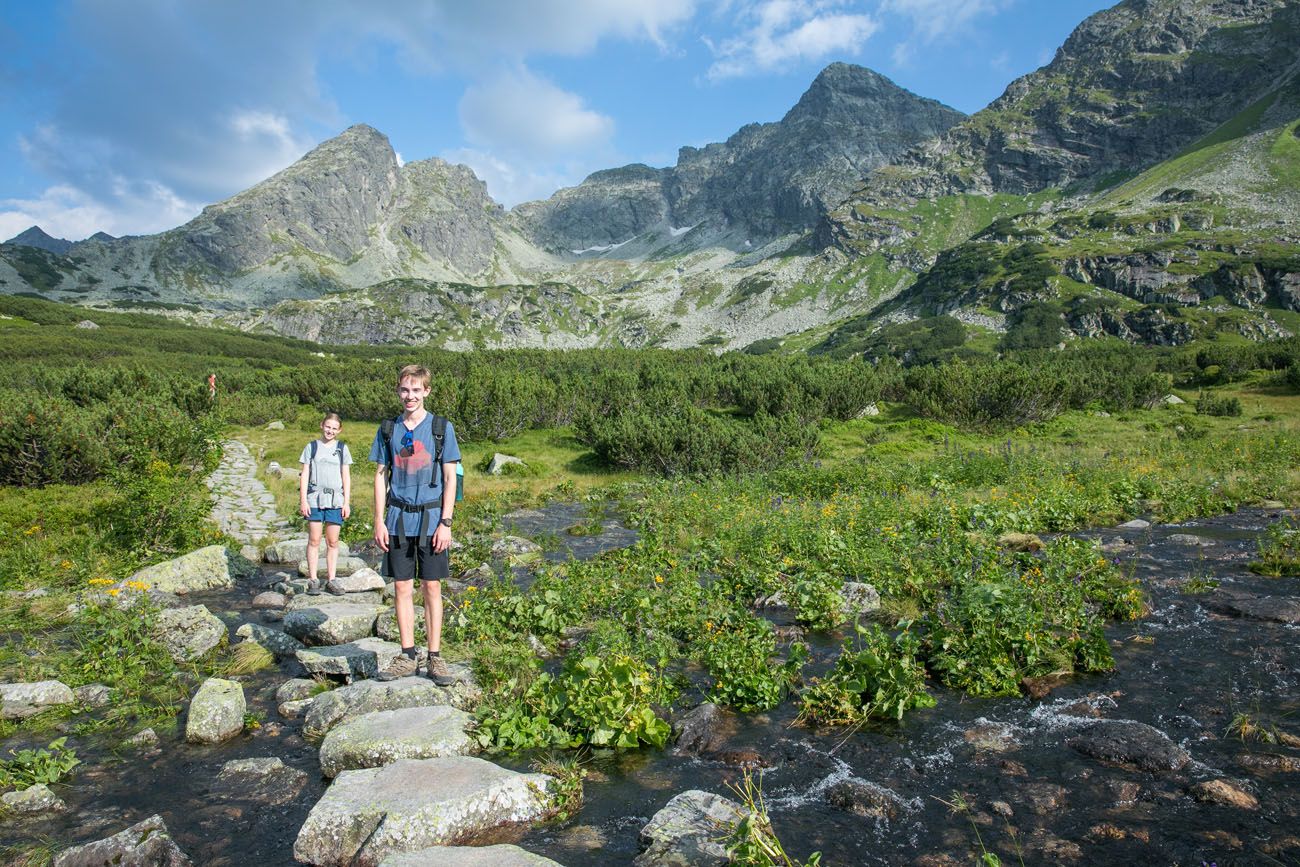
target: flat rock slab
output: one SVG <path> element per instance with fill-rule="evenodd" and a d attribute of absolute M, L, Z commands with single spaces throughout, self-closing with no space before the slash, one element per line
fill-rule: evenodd
<path fill-rule="evenodd" d="M 271 653 L 278 660 L 294 656 L 299 651 L 305 648 L 304 644 L 286 633 L 278 629 L 274 629 L 258 624 L 246 623 L 237 628 L 236 635 L 245 640 L 258 644 Z"/>
<path fill-rule="evenodd" d="M 366 567 L 346 575 L 336 572 L 336 577 L 328 582 L 329 590 L 341 593 L 358 593 L 370 591 L 382 591 L 385 586 L 385 580 L 372 568 Z"/>
<path fill-rule="evenodd" d="M 370 568 L 366 562 L 358 557 L 346 557 L 340 556 L 336 563 L 335 575 L 346 577 Z M 323 579 L 327 574 L 327 562 L 323 554 L 317 561 L 317 577 Z M 298 563 L 297 572 L 302 577 L 308 577 L 310 573 L 308 560 L 304 559 Z"/>
<path fill-rule="evenodd" d="M 391 601 L 386 601 L 382 591 L 366 591 L 342 594 L 333 594 L 325 591 L 315 594 L 307 593 L 304 585 L 304 589 L 289 599 L 284 613 L 318 607 L 323 605 L 332 604 L 372 605 L 385 607 L 391 614 L 392 610 Z"/>
<path fill-rule="evenodd" d="M 297 563 L 306 559 L 307 539 L 301 536 L 297 538 L 278 541 L 266 547 L 263 552 L 263 560 L 268 563 L 275 564 L 286 564 Z M 350 556 L 351 552 L 346 542 L 340 540 L 338 557 L 342 560 Z"/>
<path fill-rule="evenodd" d="M 236 736 L 242 732 L 247 708 L 242 686 L 238 682 L 217 678 L 209 678 L 200 686 L 191 703 L 186 725 L 186 740 L 192 743 L 219 743 Z"/>
<path fill-rule="evenodd" d="M 54 858 L 52 867 L 108 867 L 115 864 L 124 867 L 189 867 L 192 863 L 171 838 L 161 817 L 155 815 L 111 837 L 65 850 Z"/>
<path fill-rule="evenodd" d="M 302 791 L 308 779 L 304 771 L 287 766 L 278 758 L 249 758 L 229 761 L 223 766 L 211 788 L 212 796 L 225 800 L 244 800 L 269 805 L 282 805 L 295 800 Z"/>
<path fill-rule="evenodd" d="M 166 610 L 159 613 L 157 620 L 157 631 L 159 639 L 175 663 L 182 664 L 197 661 L 211 653 L 227 641 L 228 631 L 224 621 L 212 614 L 203 604 Z"/>
<path fill-rule="evenodd" d="M 323 693 L 315 697 L 304 721 L 304 735 L 310 738 L 323 737 L 335 726 L 354 718 L 377 711 L 441 705 L 453 705 L 451 690 L 437 686 L 428 678 L 412 676 L 386 682 L 366 680 Z"/>
<path fill-rule="evenodd" d="M 1300 600 L 1293 597 L 1232 595 L 1220 591 L 1211 596 L 1207 604 L 1210 609 L 1218 613 L 1255 620 L 1295 625 L 1300 623 Z"/>
<path fill-rule="evenodd" d="M 1178 771 L 1190 762 L 1190 755 L 1162 732 L 1146 724 L 1130 720 L 1106 720 L 1094 724 L 1067 742 L 1068 746 L 1085 755 L 1102 761 L 1156 773 Z"/>
<path fill-rule="evenodd" d="M 223 545 L 212 545 L 195 551 L 175 559 L 144 568 L 135 573 L 129 580 L 144 583 L 149 589 L 179 594 L 216 589 L 225 589 L 233 587 L 238 576 L 251 573 L 254 567 L 241 557 L 231 555 Z"/>
<path fill-rule="evenodd" d="M 259 610 L 282 610 L 288 605 L 288 598 L 285 594 L 271 590 L 267 590 L 257 595 L 252 602 L 252 608 Z"/>
<path fill-rule="evenodd" d="M 372 635 L 376 619 L 383 610 L 384 606 L 344 602 L 322 602 L 307 608 L 292 610 L 285 614 L 283 625 L 285 632 L 308 645 L 341 645 Z"/>
<path fill-rule="evenodd" d="M 12 814 L 30 816 L 44 813 L 64 811 L 67 805 L 44 784 L 37 783 L 22 790 L 7 792 L 0 796 L 0 803 L 5 811 Z"/>
<path fill-rule="evenodd" d="M 324 776 L 333 777 L 346 770 L 381 767 L 401 759 L 419 759 L 466 755 L 476 752 L 477 743 L 465 732 L 472 719 L 471 714 L 445 705 L 372 712 L 353 719 L 333 728 L 327 735 L 320 749 L 320 766 Z"/>
<path fill-rule="evenodd" d="M 698 790 L 689 790 L 673 797 L 641 830 L 640 839 L 644 851 L 632 862 L 639 867 L 657 867 L 671 865 L 726 865 L 729 861 L 725 846 L 719 840 L 725 837 L 727 832 L 744 818 L 745 813 L 739 804 L 722 796 Z"/>
<path fill-rule="evenodd" d="M 1215 545 L 1215 541 L 1200 536 L 1189 534 L 1172 534 L 1165 540 L 1170 543 L 1187 546 L 1208 547 Z"/>
<path fill-rule="evenodd" d="M 310 813 L 295 842 L 294 857 L 301 862 L 316 865 L 374 867 L 387 857 L 469 838 L 503 825 L 531 822 L 542 818 L 547 810 L 546 799 L 554 780 L 543 774 L 519 774 L 478 758 L 460 756 L 417 760 L 404 759 L 382 768 L 345 771 L 336 779 Z"/>
<path fill-rule="evenodd" d="M 329 676 L 342 676 L 348 682 L 355 678 L 373 678 L 401 653 L 401 645 L 373 637 L 369 637 L 344 644 L 330 646 L 304 648 L 296 653 L 297 660 L 310 675 Z"/>
<path fill-rule="evenodd" d="M 511 844 L 497 844 L 488 846 L 439 846 L 387 857 L 380 863 L 379 867 L 563 867 L 559 863 Z"/>
<path fill-rule="evenodd" d="M 0 683 L 0 718 L 9 719 L 23 719 L 51 708 L 74 703 L 77 699 L 71 688 L 56 679 L 36 682 L 24 683 Z"/>

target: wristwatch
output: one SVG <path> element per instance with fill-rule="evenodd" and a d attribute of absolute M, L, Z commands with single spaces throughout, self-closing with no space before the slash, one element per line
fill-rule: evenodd
<path fill-rule="evenodd" d="M 447 517 L 439 519 L 439 525 L 450 528 L 452 525 L 452 518 Z"/>

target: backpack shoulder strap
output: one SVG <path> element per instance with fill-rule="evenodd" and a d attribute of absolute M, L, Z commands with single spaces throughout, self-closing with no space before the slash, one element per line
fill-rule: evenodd
<path fill-rule="evenodd" d="M 318 440 L 313 439 L 310 444 L 310 452 L 308 470 L 308 485 L 309 491 L 315 487 L 315 463 L 318 446 Z"/>
<path fill-rule="evenodd" d="M 386 418 L 381 423 L 380 427 L 383 452 L 387 457 L 387 464 L 391 467 L 393 461 L 392 446 L 392 437 L 396 424 L 396 419 L 392 418 Z"/>
<path fill-rule="evenodd" d="M 434 471 L 430 480 L 430 487 L 436 487 L 440 484 L 444 445 L 448 420 L 444 417 L 435 414 L 431 423 L 435 443 L 434 464 Z"/>

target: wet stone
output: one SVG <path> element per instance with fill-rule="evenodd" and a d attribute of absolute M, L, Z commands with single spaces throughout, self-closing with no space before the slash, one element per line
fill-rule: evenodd
<path fill-rule="evenodd" d="M 1208 601 L 1208 607 L 1218 613 L 1255 620 L 1293 625 L 1300 624 L 1300 599 L 1276 596 L 1255 596 L 1231 594 L 1221 590 L 1215 592 Z"/>
<path fill-rule="evenodd" d="M 305 645 L 283 631 L 252 623 L 244 623 L 237 629 L 236 635 L 244 640 L 253 642 L 260 645 L 275 656 L 277 660 L 294 656 L 300 650 L 304 649 Z"/>
<path fill-rule="evenodd" d="M 358 593 L 377 590 L 382 591 L 385 586 L 385 580 L 372 568 L 364 567 L 345 576 L 339 572 L 333 580 L 328 581 L 329 589 L 340 593 Z"/>
<path fill-rule="evenodd" d="M 1236 759 L 1242 766 L 1255 771 L 1278 773 L 1289 773 L 1300 772 L 1300 759 L 1282 755 L 1266 754 L 1243 754 Z"/>
<path fill-rule="evenodd" d="M 390 856 L 381 861 L 379 867 L 561 867 L 559 863 L 511 844 L 496 844 L 487 846 L 445 846 L 431 847 L 414 852 Z"/>
<path fill-rule="evenodd" d="M 1020 800 L 1035 813 L 1041 815 L 1047 815 L 1058 811 L 1065 805 L 1067 792 L 1065 787 L 1056 784 L 1044 782 L 1028 783 L 1020 789 Z"/>
<path fill-rule="evenodd" d="M 1151 522 L 1141 519 L 1134 519 L 1117 526 L 1119 529 L 1142 530 L 1148 529 L 1151 525 Z"/>
<path fill-rule="evenodd" d="M 186 725 L 186 740 L 192 743 L 218 743 L 236 736 L 242 732 L 247 708 L 242 686 L 237 682 L 216 678 L 209 678 L 200 686 L 191 703 Z"/>
<path fill-rule="evenodd" d="M 1160 731 L 1142 723 L 1130 720 L 1107 720 L 1092 725 L 1079 735 L 1069 740 L 1066 745 L 1085 755 L 1106 762 L 1153 772 L 1167 772 L 1180 770 L 1190 762 L 1190 755 Z"/>
<path fill-rule="evenodd" d="M 269 805 L 282 805 L 295 800 L 305 787 L 308 778 L 305 772 L 285 765 L 279 757 L 238 759 L 227 762 L 218 774 L 211 788 L 212 796 L 225 800 L 244 800 Z"/>
<path fill-rule="evenodd" d="M 171 838 L 161 816 L 154 815 L 111 837 L 65 850 L 54 858 L 52 867 L 106 867 L 112 865 L 139 867 L 189 867 L 192 862 Z"/>
<path fill-rule="evenodd" d="M 151 728 L 146 728 L 137 733 L 126 741 L 127 746 L 146 751 L 154 750 L 158 748 L 160 743 L 159 738 L 155 731 Z"/>
<path fill-rule="evenodd" d="M 829 804 L 839 809 L 867 818 L 880 818 L 892 820 L 907 810 L 907 802 L 894 791 L 878 784 L 855 778 L 851 778 L 836 783 L 827 790 L 825 797 Z"/>
<path fill-rule="evenodd" d="M 1238 785 L 1223 779 L 1198 782 L 1189 788 L 1189 792 L 1197 801 L 1212 803 L 1247 810 L 1255 810 L 1259 808 L 1259 803 L 1256 797 L 1243 789 Z"/>
<path fill-rule="evenodd" d="M 673 865 L 725 865 L 729 860 L 725 846 L 719 841 L 733 827 L 743 819 L 745 814 L 739 804 L 722 796 L 697 790 L 690 790 L 674 796 L 640 831 L 640 840 L 644 851 L 632 862 L 639 867 L 655 867 Z"/>
<path fill-rule="evenodd" d="M 1003 752 L 1013 749 L 1017 746 L 1014 733 L 1011 728 L 1003 724 L 987 722 L 983 722 L 976 725 L 964 732 L 963 736 L 967 743 L 971 744 L 976 750 L 988 752 Z"/>
<path fill-rule="evenodd" d="M 44 784 L 38 783 L 21 790 L 9 792 L 0 795 L 0 805 L 4 811 L 14 814 L 30 816 L 43 813 L 58 812 L 66 809 L 66 804 Z"/>
<path fill-rule="evenodd" d="M 719 749 L 723 741 L 724 713 L 715 703 L 705 702 L 679 717 L 673 724 L 673 729 L 676 736 L 676 744 L 673 751 L 679 755 L 697 755 Z"/>
<path fill-rule="evenodd" d="M 291 678 L 276 689 L 275 700 L 279 703 L 290 701 L 297 701 L 312 698 L 317 694 L 319 684 L 316 680 L 308 678 Z"/>
<path fill-rule="evenodd" d="M 401 653 L 401 645 L 371 637 L 343 644 L 321 647 L 304 648 L 296 653 L 296 658 L 308 674 L 322 676 L 342 676 L 349 682 L 354 678 L 373 678 Z"/>
<path fill-rule="evenodd" d="M 1172 534 L 1165 539 L 1169 544 L 1188 546 L 1210 547 L 1215 544 L 1213 541 L 1199 536 L 1188 534 Z"/>

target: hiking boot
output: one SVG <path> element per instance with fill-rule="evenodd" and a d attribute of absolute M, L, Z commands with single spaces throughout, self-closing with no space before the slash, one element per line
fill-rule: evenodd
<path fill-rule="evenodd" d="M 306 593 L 309 595 L 321 595 L 321 582 L 317 579 L 309 579 L 307 585 Z"/>
<path fill-rule="evenodd" d="M 456 679 L 441 656 L 429 655 L 427 659 L 427 675 L 437 686 L 449 686 L 456 682 Z"/>
<path fill-rule="evenodd" d="M 336 596 L 342 596 L 346 595 L 346 591 L 340 589 L 332 582 L 325 582 L 325 590 L 330 594 Z"/>
<path fill-rule="evenodd" d="M 401 652 L 397 657 L 378 673 L 376 679 L 380 681 L 389 681 L 417 674 L 417 661 Z"/>

